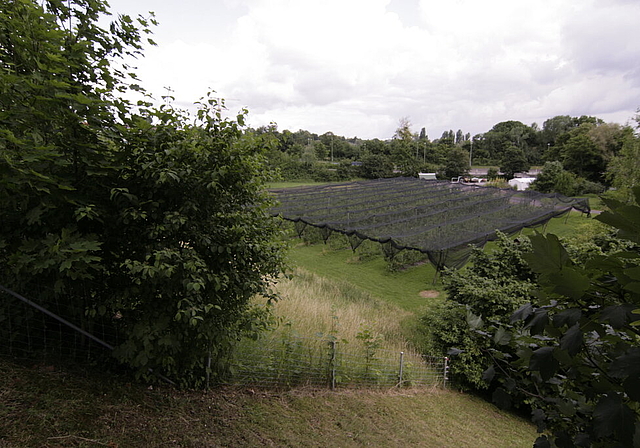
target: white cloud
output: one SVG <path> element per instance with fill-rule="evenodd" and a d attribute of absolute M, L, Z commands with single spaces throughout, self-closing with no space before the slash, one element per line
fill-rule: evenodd
<path fill-rule="evenodd" d="M 391 138 L 400 117 L 408 116 L 418 131 L 424 125 L 433 139 L 449 128 L 475 133 L 487 131 L 499 120 L 542 121 L 558 114 L 622 117 L 622 123 L 635 112 L 640 84 L 640 41 L 633 38 L 640 11 L 638 2 L 620 0 L 608 2 L 561 0 L 540 0 L 534 3 L 503 0 L 252 0 L 213 2 L 189 0 L 176 11 L 174 1 L 154 1 L 161 23 L 157 38 L 161 48 L 149 50 L 139 72 L 151 92 L 171 85 L 180 104 L 192 102 L 212 88 L 228 100 L 229 108 L 248 106 L 251 124 L 257 126 L 276 121 L 281 129 L 305 129 L 319 133 L 329 131 L 348 136 Z M 111 2 L 119 9 L 132 8 L 119 0 Z"/>

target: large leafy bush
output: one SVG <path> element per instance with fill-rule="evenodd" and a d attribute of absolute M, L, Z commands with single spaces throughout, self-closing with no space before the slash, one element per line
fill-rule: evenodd
<path fill-rule="evenodd" d="M 439 344 L 460 353 L 451 366 L 461 363 L 456 372 L 466 384 L 480 389 L 491 387 L 494 402 L 505 408 L 528 406 L 541 434 L 535 443 L 535 447 L 636 447 L 640 446 L 640 284 L 640 207 L 608 200 L 609 211 L 595 218 L 617 229 L 616 239 L 607 234 L 588 242 L 576 238 L 578 243 L 566 248 L 555 235 L 535 235 L 531 237 L 531 250 L 520 254 L 517 260 L 525 260 L 526 264 L 513 263 L 518 269 L 509 268 L 509 264 L 486 263 L 487 269 L 473 267 L 472 274 L 457 273 L 452 277 L 462 288 L 449 288 L 452 299 L 467 305 L 465 326 L 460 311 L 453 317 L 441 313 L 434 337 Z M 503 267 L 509 280 L 503 283 L 531 281 L 527 294 L 509 292 L 504 296 L 496 269 Z M 466 294 L 476 289 L 474 285 L 484 285 L 485 294 Z M 523 301 L 516 311 L 510 312 L 505 303 L 515 305 L 518 300 Z M 444 308 L 450 311 L 455 306 L 451 300 Z M 635 188 L 636 202 L 640 197 L 640 188 Z M 438 316 L 425 318 L 427 323 L 437 320 Z"/>
<path fill-rule="evenodd" d="M 443 279 L 448 299 L 421 318 L 422 329 L 425 334 L 426 351 L 452 355 L 451 371 L 452 379 L 461 388 L 484 389 L 488 386 L 481 377 L 491 361 L 489 353 L 490 342 L 473 330 L 481 327 L 484 321 L 499 323 L 508 321 L 509 316 L 522 304 L 529 300 L 533 286 L 532 279 L 533 275 L 521 255 L 531 247 L 527 238 L 510 239 L 500 232 L 495 249 L 490 252 L 484 252 L 480 249 L 474 249 L 468 266 L 464 269 L 446 271 Z"/>
<path fill-rule="evenodd" d="M 194 119 L 166 105 L 157 110 L 142 101 L 139 110 L 115 96 L 115 92 L 141 88 L 126 81 L 122 70 L 113 67 L 114 58 L 138 53 L 149 23 L 143 18 L 120 17 L 107 31 L 96 24 L 100 15 L 106 13 L 106 2 L 98 0 L 45 1 L 19 0 L 1 3 L 0 15 L 0 219 L 0 283 L 36 299 L 46 306 L 48 302 L 64 303 L 80 322 L 101 315 L 122 331 L 124 339 L 115 350 L 116 356 L 142 374 L 156 368 L 185 385 L 201 384 L 207 370 L 221 372 L 227 355 L 242 332 L 256 330 L 263 322 L 248 302 L 255 293 L 270 296 L 270 282 L 281 272 L 282 262 L 277 226 L 267 212 L 271 200 L 264 191 L 265 172 L 261 140 L 242 134 L 246 110 L 233 119 L 222 117 L 223 104 L 214 99 L 204 99 Z"/>

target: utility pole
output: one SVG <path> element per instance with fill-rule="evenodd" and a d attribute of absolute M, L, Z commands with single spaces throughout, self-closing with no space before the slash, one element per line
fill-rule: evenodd
<path fill-rule="evenodd" d="M 333 162 L 333 135 L 331 137 L 331 162 Z"/>

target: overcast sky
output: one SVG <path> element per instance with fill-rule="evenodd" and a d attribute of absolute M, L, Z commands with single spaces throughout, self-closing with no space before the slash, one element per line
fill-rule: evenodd
<path fill-rule="evenodd" d="M 170 87 L 178 105 L 186 107 L 213 89 L 233 113 L 246 106 L 249 110 L 249 124 L 254 127 L 276 122 L 280 130 L 304 129 L 319 134 L 329 131 L 348 137 L 388 139 L 392 137 L 400 119 L 407 116 L 415 133 L 425 126 L 430 139 L 439 138 L 444 130 L 482 133 L 500 121 L 517 120 L 529 125 L 557 115 L 594 115 L 608 122 L 628 123 L 640 105 L 640 0 L 172 0 L 109 0 L 113 12 L 135 15 L 154 11 L 159 24 L 153 37 L 159 46 L 146 48 L 146 57 L 138 62 L 138 72 L 145 88 L 159 98 Z"/>

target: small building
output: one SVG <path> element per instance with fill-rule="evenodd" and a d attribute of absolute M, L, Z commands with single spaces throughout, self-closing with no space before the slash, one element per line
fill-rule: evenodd
<path fill-rule="evenodd" d="M 526 190 L 532 182 L 536 180 L 536 178 L 534 177 L 523 177 L 519 178 L 514 178 L 509 180 L 508 183 L 511 187 L 515 187 L 518 191 Z"/>
<path fill-rule="evenodd" d="M 436 173 L 418 173 L 418 178 L 424 180 L 437 180 Z"/>

